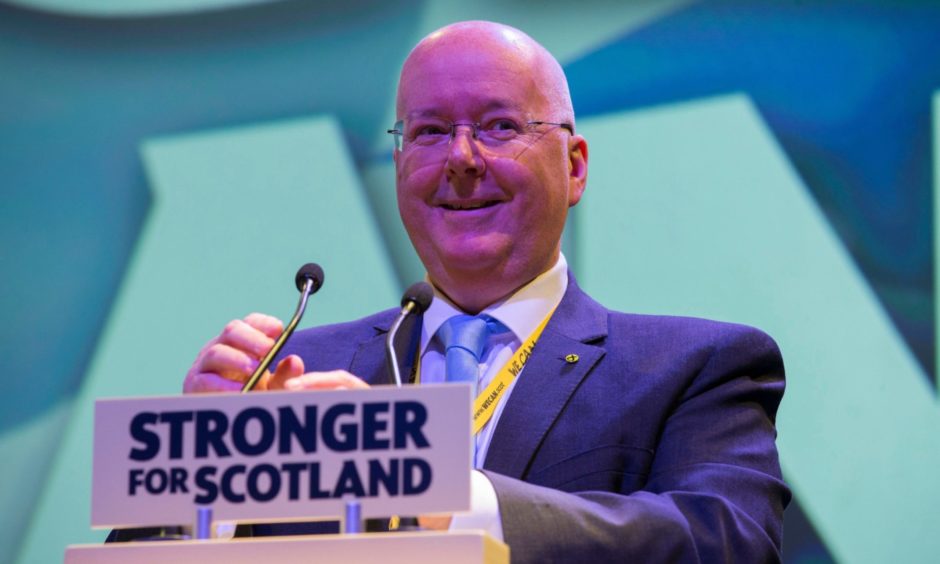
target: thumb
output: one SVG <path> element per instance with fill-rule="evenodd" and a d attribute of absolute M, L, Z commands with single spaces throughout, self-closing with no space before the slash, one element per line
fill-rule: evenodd
<path fill-rule="evenodd" d="M 281 360 L 278 364 L 274 372 L 267 381 L 267 390 L 283 390 L 285 382 L 290 379 L 301 375 L 305 373 L 305 368 L 303 360 L 298 355 L 291 355 Z"/>

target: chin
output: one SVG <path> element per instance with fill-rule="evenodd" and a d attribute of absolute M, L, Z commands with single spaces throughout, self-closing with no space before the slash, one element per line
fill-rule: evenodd
<path fill-rule="evenodd" d="M 441 248 L 442 256 L 455 261 L 465 262 L 476 264 L 493 266 L 508 261 L 512 255 L 513 249 L 512 243 L 503 236 L 465 239 L 450 245 Z"/>
<path fill-rule="evenodd" d="M 498 254 L 470 252 L 457 252 L 448 254 L 444 262 L 447 266 L 447 270 L 453 272 L 467 273 L 484 272 L 489 276 L 493 276 L 502 270 L 502 266 L 504 257 Z"/>

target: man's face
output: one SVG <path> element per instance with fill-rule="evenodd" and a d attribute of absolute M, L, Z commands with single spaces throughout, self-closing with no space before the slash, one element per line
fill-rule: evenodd
<path fill-rule="evenodd" d="M 473 127 L 459 126 L 452 142 L 428 149 L 409 142 L 407 133 L 402 151 L 396 152 L 397 192 L 401 217 L 413 243 L 432 280 L 449 294 L 483 281 L 507 295 L 553 265 L 557 258 L 568 207 L 577 203 L 583 190 L 586 166 L 583 140 L 554 125 L 535 126 L 514 142 L 493 147 L 473 138 Z M 545 94 L 545 74 L 526 52 L 485 41 L 480 44 L 448 42 L 412 57 L 404 69 L 399 90 L 399 114 L 408 130 L 427 119 L 456 123 L 492 124 L 504 117 L 519 123 L 536 120 L 558 121 Z"/>

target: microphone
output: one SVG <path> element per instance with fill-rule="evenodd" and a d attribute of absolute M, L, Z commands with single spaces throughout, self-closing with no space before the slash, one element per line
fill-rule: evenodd
<path fill-rule="evenodd" d="M 307 281 L 311 281 L 313 285 L 309 293 L 311 295 L 317 292 L 322 286 L 324 279 L 324 274 L 322 269 L 317 263 L 307 263 L 300 268 L 295 276 L 295 284 L 299 292 L 304 292 Z"/>
<path fill-rule="evenodd" d="M 392 373 L 395 382 L 398 387 L 402 386 L 398 354 L 394 344 L 399 330 L 406 319 L 411 315 L 419 315 L 426 311 L 433 299 L 433 288 L 427 283 L 422 281 L 412 284 L 403 295 L 401 302 L 402 309 L 389 330 L 386 341 L 386 360 L 388 370 Z"/>
<path fill-rule="evenodd" d="M 257 384 L 277 354 L 282 348 L 295 329 L 304 313 L 309 296 L 315 293 L 321 288 L 324 281 L 324 274 L 322 268 L 315 263 L 307 263 L 300 268 L 295 277 L 295 284 L 301 295 L 298 305 L 292 318 L 287 326 L 277 339 L 272 347 L 262 359 L 253 374 L 244 384 L 241 390 L 242 393 L 251 391 Z"/>

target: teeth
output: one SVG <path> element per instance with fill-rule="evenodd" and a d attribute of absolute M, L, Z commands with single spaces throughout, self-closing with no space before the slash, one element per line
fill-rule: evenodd
<path fill-rule="evenodd" d="M 463 203 L 445 204 L 445 208 L 453 210 L 468 210 L 477 209 L 490 206 L 494 202 L 483 202 L 481 203 Z"/>

